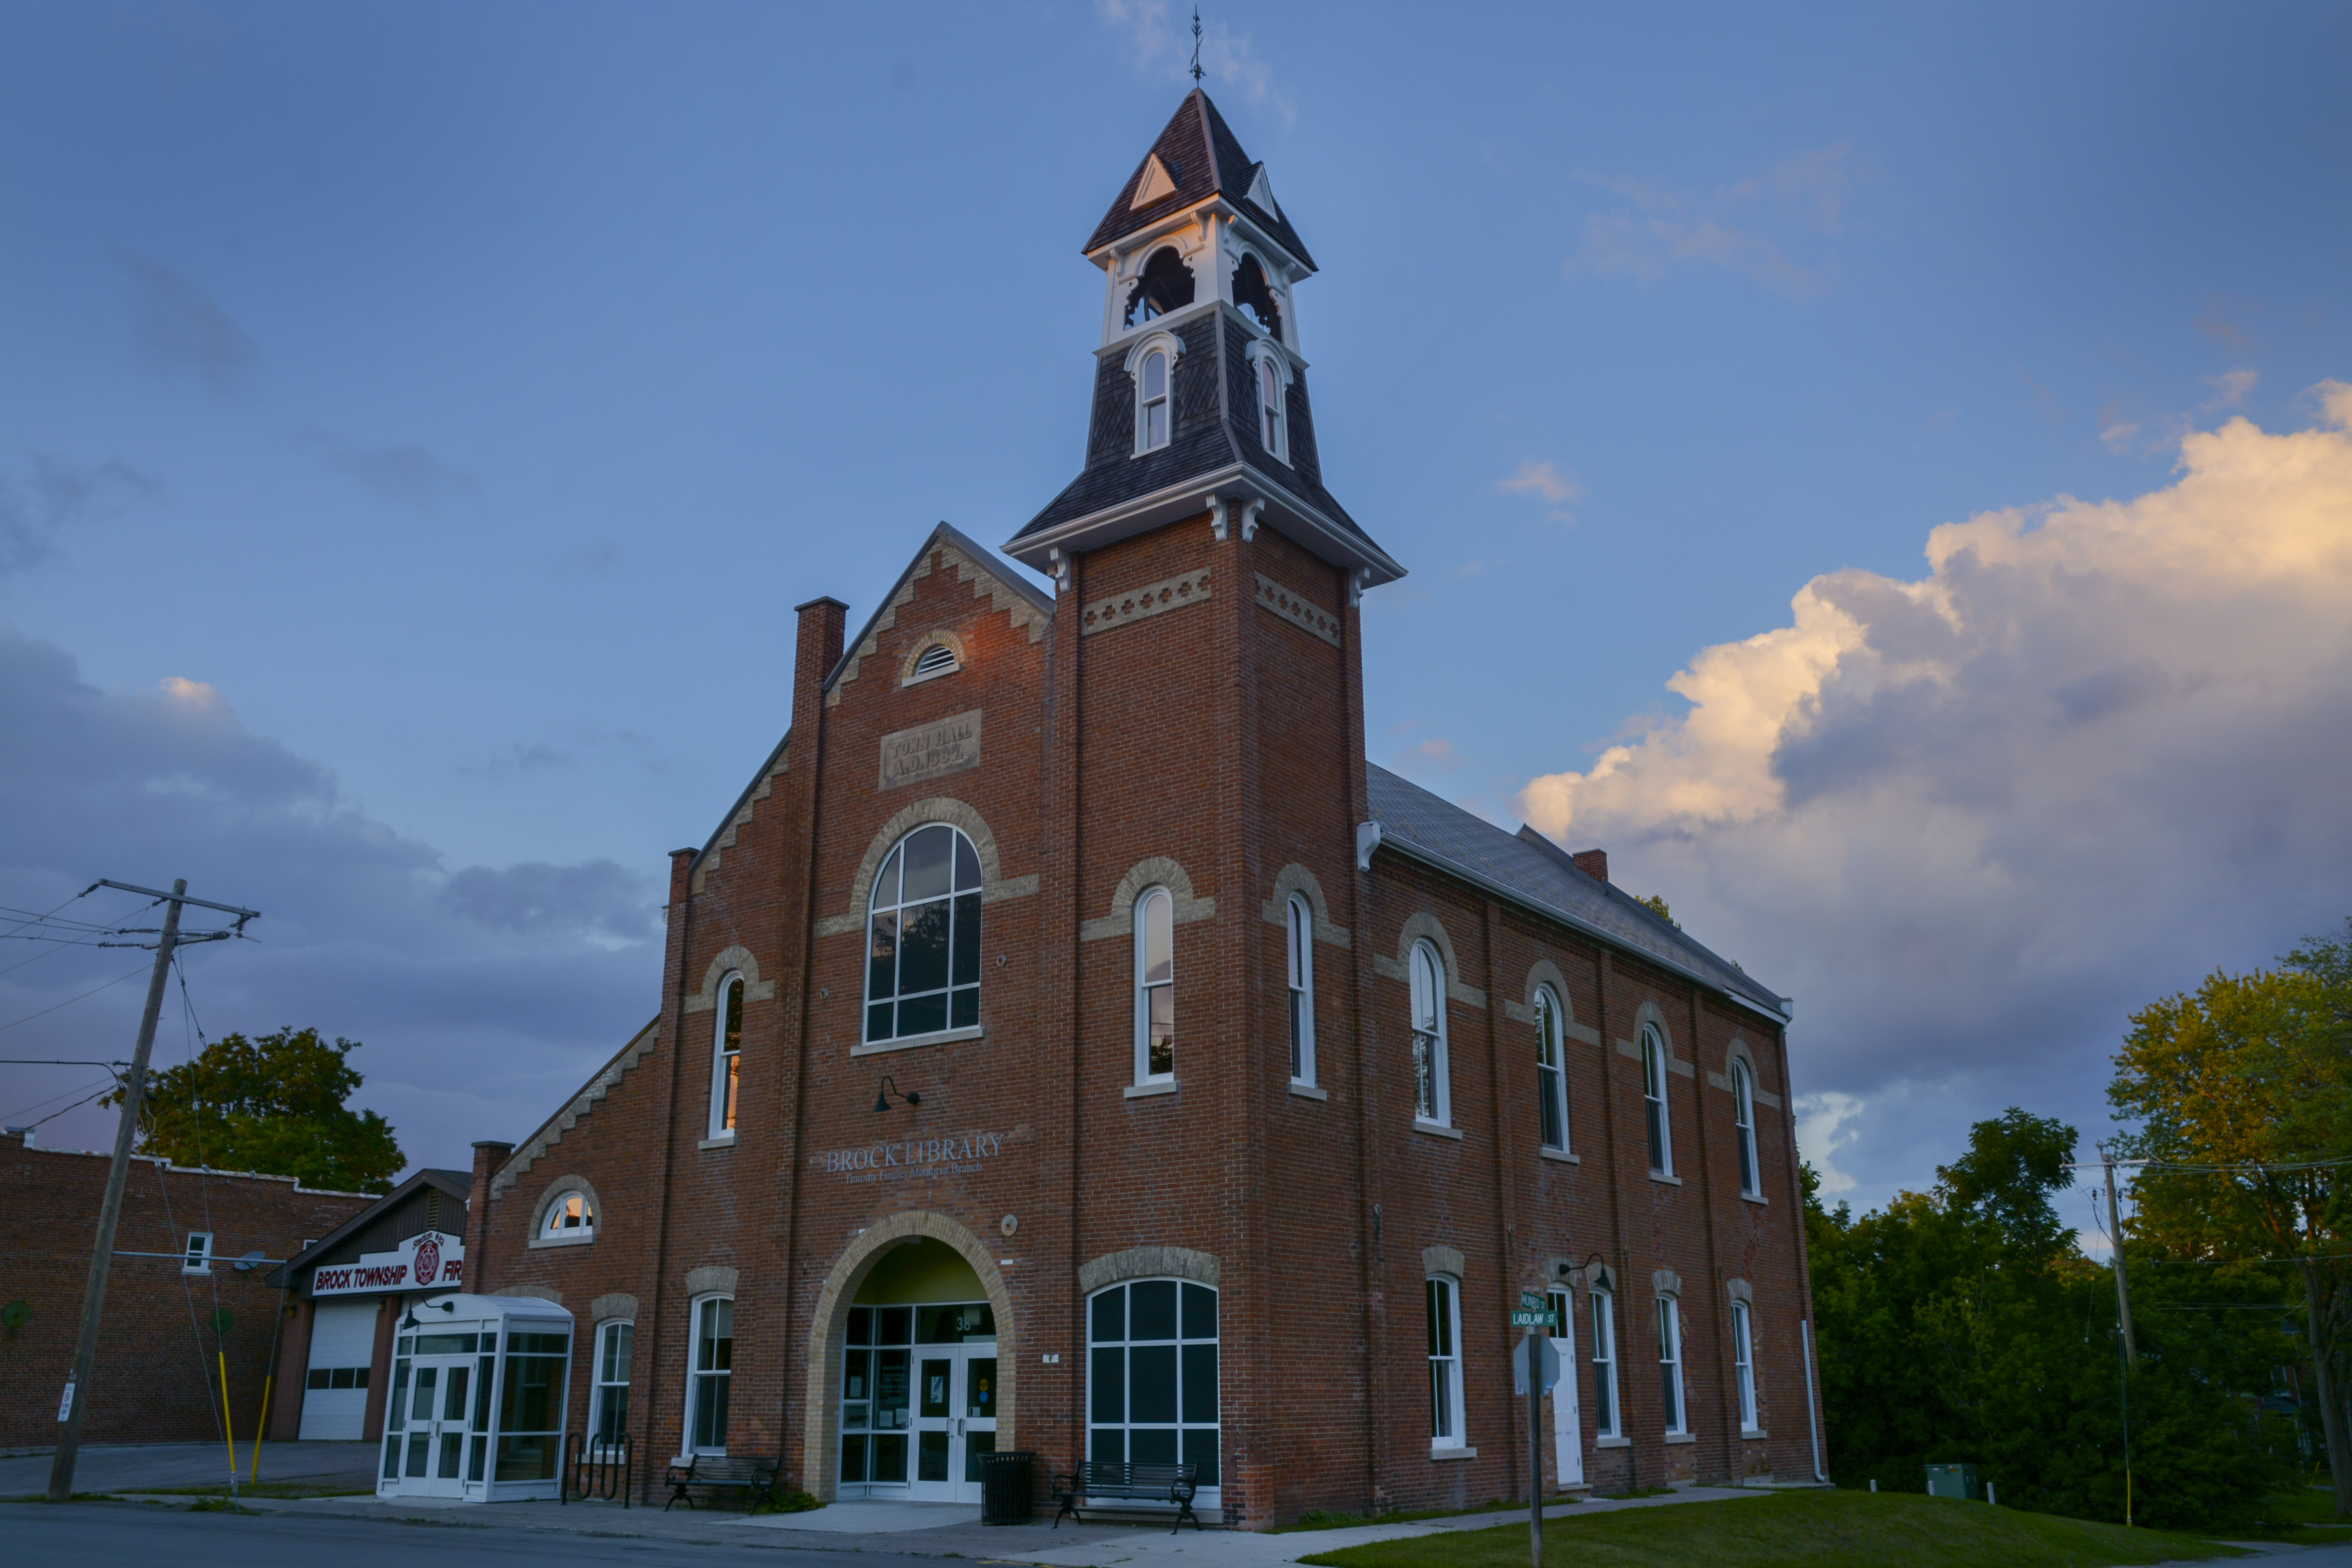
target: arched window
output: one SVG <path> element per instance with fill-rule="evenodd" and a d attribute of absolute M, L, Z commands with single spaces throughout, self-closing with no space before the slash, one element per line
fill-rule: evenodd
<path fill-rule="evenodd" d="M 546 1208 L 541 1226 L 541 1239 L 551 1241 L 586 1241 L 593 1238 L 596 1220 L 593 1205 L 584 1193 L 573 1189 L 557 1195 Z"/>
<path fill-rule="evenodd" d="M 1171 439 L 1171 410 L 1170 354 L 1157 347 L 1145 355 L 1138 383 L 1138 450 L 1149 452 L 1166 446 Z"/>
<path fill-rule="evenodd" d="M 871 896 L 865 1038 L 867 1042 L 905 1039 L 978 1026 L 982 881 L 979 858 L 970 840 L 954 826 L 936 822 L 916 829 L 890 851 L 875 880 Z"/>
<path fill-rule="evenodd" d="M 1170 890 L 1154 887 L 1138 897 L 1133 921 L 1136 950 L 1136 1083 L 1173 1080 L 1174 1020 L 1172 959 L 1173 901 Z"/>
<path fill-rule="evenodd" d="M 1538 1047 L 1538 1083 L 1543 1147 L 1565 1152 L 1570 1150 L 1560 1003 L 1549 985 L 1538 987 L 1534 1009 Z"/>
<path fill-rule="evenodd" d="M 1286 903 L 1286 953 L 1291 1078 L 1296 1082 L 1310 1086 L 1316 1082 L 1312 942 L 1314 916 L 1305 895 L 1294 893 Z"/>
<path fill-rule="evenodd" d="M 1660 1174 L 1672 1174 L 1671 1134 L 1666 1097 L 1667 1060 L 1663 1037 L 1654 1025 L 1644 1023 L 1640 1030 L 1648 1148 L 1651 1171 Z"/>
<path fill-rule="evenodd" d="M 1255 255 L 1245 253 L 1234 275 L 1233 290 L 1235 304 L 1261 327 L 1277 340 L 1281 335 L 1279 307 L 1263 268 Z"/>
<path fill-rule="evenodd" d="M 1268 454 L 1286 461 L 1282 376 L 1273 355 L 1260 356 L 1258 366 L 1262 441 Z"/>
<path fill-rule="evenodd" d="M 625 1321 L 608 1321 L 597 1326 L 593 1407 L 591 1415 L 591 1442 L 599 1449 L 614 1447 L 627 1431 L 628 1398 L 632 1370 L 634 1323 Z"/>
<path fill-rule="evenodd" d="M 1465 1446 L 1464 1396 L 1458 1322 L 1458 1282 L 1444 1276 L 1432 1276 L 1425 1280 L 1432 1429 L 1431 1441 L 1433 1449 Z"/>
<path fill-rule="evenodd" d="M 1197 1484 L 1203 1489 L 1219 1486 L 1220 1388 L 1218 1291 L 1205 1285 L 1171 1279 L 1144 1279 L 1115 1285 L 1096 1293 L 1088 1301 L 1087 1456 L 1094 1462 L 1138 1464 L 1198 1464 Z"/>
<path fill-rule="evenodd" d="M 1128 297 L 1123 323 L 1129 328 L 1155 320 L 1193 303 L 1197 293 L 1193 272 L 1173 247 L 1162 247 L 1150 255 Z"/>
<path fill-rule="evenodd" d="M 739 1073 L 746 984 L 744 975 L 732 973 L 722 981 L 717 1019 L 708 1134 L 714 1138 L 731 1136 L 737 1129 L 739 1107 Z"/>
<path fill-rule="evenodd" d="M 1738 1147 L 1740 1186 L 1741 1193 L 1752 1195 L 1759 1194 L 1759 1167 L 1754 1130 L 1753 1090 L 1750 1070 L 1745 1059 L 1734 1058 L 1731 1073 L 1736 1135 Z"/>
<path fill-rule="evenodd" d="M 733 1300 L 714 1296 L 695 1303 L 693 1310 L 694 1335 L 688 1411 L 688 1453 L 724 1454 L 727 1444 L 733 1332 Z"/>
<path fill-rule="evenodd" d="M 1410 982 L 1416 1118 L 1441 1125 L 1450 1124 L 1450 1073 L 1446 1041 L 1444 968 L 1433 947 L 1425 941 L 1415 945 L 1411 961 Z"/>
<path fill-rule="evenodd" d="M 1664 1295 L 1658 1300 L 1659 1356 L 1663 1415 L 1666 1433 L 1680 1435 L 1687 1430 L 1682 1365 L 1682 1329 L 1677 1299 Z"/>
<path fill-rule="evenodd" d="M 1596 1437 L 1615 1437 L 1621 1435 L 1615 1333 L 1613 1313 L 1613 1296 L 1610 1290 L 1596 1287 L 1590 1291 L 1592 1329 L 1592 1347 L 1590 1357 L 1594 1381 Z"/>
<path fill-rule="evenodd" d="M 1755 1431 L 1759 1426 L 1749 1303 L 1736 1299 L 1731 1302 L 1736 1375 L 1741 1427 L 1744 1434 Z"/>

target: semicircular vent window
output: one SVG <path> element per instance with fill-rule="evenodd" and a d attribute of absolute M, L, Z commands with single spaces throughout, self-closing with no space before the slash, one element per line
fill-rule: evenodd
<path fill-rule="evenodd" d="M 960 661 L 954 648 L 947 644 L 938 644 L 925 650 L 918 659 L 911 674 L 911 679 L 919 679 L 952 672 L 960 668 Z"/>

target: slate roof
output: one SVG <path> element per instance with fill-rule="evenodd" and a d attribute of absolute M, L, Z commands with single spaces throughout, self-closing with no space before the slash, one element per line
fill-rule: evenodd
<path fill-rule="evenodd" d="M 1766 987 L 1618 888 L 1578 870 L 1566 852 L 1528 826 L 1516 837 L 1375 764 L 1366 763 L 1370 809 L 1382 832 L 1382 845 L 1486 884 L 1540 912 L 1585 929 L 1613 944 L 1699 979 L 1702 983 L 1779 1017 L 1787 1017 L 1786 999 Z"/>
<path fill-rule="evenodd" d="M 1251 200 L 1248 194 L 1262 165 L 1254 163 L 1205 92 L 1196 88 L 1187 96 L 1083 248 L 1087 254 L 1211 197 L 1220 195 L 1244 214 L 1311 272 L 1316 264 L 1278 205 L 1270 209 Z M 1152 154 L 1157 154 L 1175 183 L 1175 190 L 1138 212 L 1129 205 Z"/>

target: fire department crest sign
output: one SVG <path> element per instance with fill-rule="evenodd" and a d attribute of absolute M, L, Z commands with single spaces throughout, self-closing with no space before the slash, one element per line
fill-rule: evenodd
<path fill-rule="evenodd" d="M 413 1277 L 416 1286 L 423 1287 L 437 1283 L 441 1270 L 441 1247 L 438 1233 L 427 1232 L 417 1239 L 415 1251 Z"/>

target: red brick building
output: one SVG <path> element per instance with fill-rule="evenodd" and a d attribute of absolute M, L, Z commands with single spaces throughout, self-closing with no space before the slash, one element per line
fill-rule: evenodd
<path fill-rule="evenodd" d="M 221 1442 L 223 1436 L 222 1363 L 226 1363 L 228 1415 L 242 1451 L 262 1417 L 265 1377 L 299 1324 L 270 1278 L 273 1267 L 375 1203 L 372 1195 L 310 1191 L 289 1177 L 192 1170 L 143 1155 L 131 1163 L 84 1420 L 85 1443 Z M 58 1402 L 71 1371 L 89 1262 L 110 1163 L 106 1153 L 35 1148 L 27 1133 L 0 1135 L 0 1306 L 22 1306 L 22 1321 L 0 1321 L 0 1447 L 49 1447 L 57 1441 Z M 279 1379 L 269 1394 L 278 1415 L 298 1394 Z"/>
<path fill-rule="evenodd" d="M 1005 550 L 1054 580 L 1049 595 L 942 523 L 855 634 L 838 600 L 800 605 L 790 728 L 703 847 L 673 855 L 663 1009 L 560 1113 L 518 1145 L 479 1148 L 466 1250 L 471 1290 L 550 1296 L 576 1314 L 570 1429 L 630 1432 L 641 1455 L 782 1453 L 788 1480 L 821 1496 L 975 1497 L 973 1459 L 989 1447 L 1034 1449 L 1056 1470 L 1086 1458 L 1198 1464 L 1204 1506 L 1255 1527 L 1317 1508 L 1430 1507 L 1524 1493 L 1527 1416 L 1510 1393 L 1511 1310 L 1528 1290 L 1558 1300 L 1575 1373 L 1552 1402 L 1544 1465 L 1567 1486 L 1814 1475 L 1817 1426 L 1804 1359 L 1809 1301 L 1785 1046 L 1787 1003 L 1608 883 L 1604 858 L 1495 827 L 1366 763 L 1360 597 L 1404 574 L 1324 487 L 1292 290 L 1315 267 L 1257 165 L 1199 91 L 1188 97 L 1086 247 L 1108 282 L 1085 469 Z"/>

